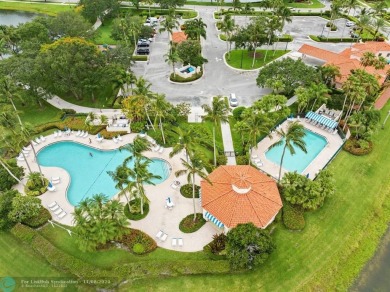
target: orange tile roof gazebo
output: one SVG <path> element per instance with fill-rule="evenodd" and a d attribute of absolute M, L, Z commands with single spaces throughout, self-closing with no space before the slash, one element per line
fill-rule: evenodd
<path fill-rule="evenodd" d="M 208 177 L 212 184 L 208 183 L 205 179 L 201 181 L 201 196 L 203 213 L 216 219 L 222 223 L 228 229 L 233 228 L 239 224 L 252 222 L 256 226 L 260 228 L 265 228 L 272 222 L 276 215 L 282 207 L 282 201 L 275 181 L 252 166 L 246 165 L 226 165 L 219 167 L 211 173 Z"/>

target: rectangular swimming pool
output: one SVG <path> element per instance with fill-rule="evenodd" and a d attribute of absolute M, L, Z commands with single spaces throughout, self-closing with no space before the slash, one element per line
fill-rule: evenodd
<path fill-rule="evenodd" d="M 294 147 L 296 153 L 292 156 L 287 148 L 286 150 L 282 167 L 287 170 L 291 172 L 295 171 L 301 175 L 307 167 L 326 146 L 328 141 L 322 136 L 310 131 L 305 128 L 305 134 L 304 140 L 306 144 L 307 153 L 305 153 L 297 147 Z M 280 164 L 284 144 L 281 145 L 268 150 L 265 154 L 266 158 L 279 166 Z"/>

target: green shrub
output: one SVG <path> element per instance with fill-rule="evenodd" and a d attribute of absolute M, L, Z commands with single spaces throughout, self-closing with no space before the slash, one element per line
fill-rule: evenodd
<path fill-rule="evenodd" d="M 15 221 L 14 223 L 9 217 L 8 214 L 11 212 L 12 208 L 12 202 L 14 198 L 18 195 L 20 195 L 20 193 L 16 190 L 11 189 L 11 190 L 4 191 L 0 193 L 0 230 L 6 230 L 10 228 L 15 225 Z"/>
<path fill-rule="evenodd" d="M 148 55 L 133 55 L 132 58 L 133 61 L 148 61 Z"/>
<path fill-rule="evenodd" d="M 22 224 L 18 223 L 11 229 L 11 233 L 18 238 L 27 243 L 31 243 L 36 234 L 33 229 L 30 228 Z"/>
<path fill-rule="evenodd" d="M 223 41 L 227 41 L 227 36 L 224 34 L 219 34 L 219 38 Z"/>
<path fill-rule="evenodd" d="M 62 112 L 65 114 L 76 114 L 76 111 L 73 109 L 62 109 Z"/>
<path fill-rule="evenodd" d="M 124 209 L 124 213 L 125 215 L 128 219 L 136 221 L 140 220 L 144 218 L 148 215 L 149 211 L 149 204 L 144 202 L 143 207 L 143 214 L 141 214 L 140 198 L 139 200 L 138 198 L 133 200 L 130 203 L 131 212 L 130 212 L 128 203 L 125 205 Z"/>
<path fill-rule="evenodd" d="M 295 207 L 286 202 L 284 202 L 283 208 L 282 210 L 283 214 L 282 216 L 285 227 L 291 230 L 303 230 L 305 226 L 305 224 L 304 213 L 302 209 L 298 207 Z"/>
<path fill-rule="evenodd" d="M 7 170 L 1 166 L 0 169 L 0 192 L 6 191 L 11 189 L 13 185 L 14 185 L 18 182 L 7 172 Z M 23 167 L 18 167 L 15 159 L 11 159 L 5 162 L 7 163 L 7 164 L 12 173 L 18 178 L 21 179 L 24 175 L 24 171 Z"/>
<path fill-rule="evenodd" d="M 146 122 L 142 121 L 136 121 L 138 122 L 133 122 L 130 124 L 131 130 L 134 133 L 139 133 L 145 129 L 145 126 Z"/>
<path fill-rule="evenodd" d="M 49 183 L 48 179 L 44 178 L 45 177 L 41 178 L 40 173 L 35 172 L 37 173 L 31 173 L 27 182 L 24 188 L 25 193 L 30 196 L 39 196 L 46 192 Z M 43 180 L 43 185 L 42 182 L 42 178 Z"/>
<path fill-rule="evenodd" d="M 171 81 L 181 83 L 191 82 L 196 80 L 202 77 L 203 73 L 203 71 L 200 72 L 195 74 L 188 78 L 184 78 L 176 74 L 175 76 L 174 73 L 171 73 L 170 78 Z"/>
<path fill-rule="evenodd" d="M 202 213 L 198 213 L 197 212 L 196 217 L 194 222 L 194 216 L 195 215 L 191 214 L 182 219 L 179 225 L 179 229 L 184 233 L 191 233 L 195 232 L 201 228 L 206 222 L 206 221 L 203 217 Z"/>
<path fill-rule="evenodd" d="M 155 240 L 145 233 L 139 230 L 135 229 L 130 229 L 130 232 L 129 232 L 122 236 L 122 238 L 117 241 L 128 247 L 129 249 L 130 250 L 136 254 L 144 254 L 149 253 L 155 250 L 157 247 Z M 143 250 L 141 252 L 141 246 Z"/>
<path fill-rule="evenodd" d="M 211 252 L 215 254 L 220 254 L 224 249 L 225 251 L 226 243 L 226 235 L 223 233 L 219 233 L 221 234 L 217 234 L 213 235 L 213 240 L 210 244 L 209 242 L 210 250 Z"/>
<path fill-rule="evenodd" d="M 218 21 L 216 24 L 217 29 L 220 30 L 222 27 L 222 21 Z"/>
<path fill-rule="evenodd" d="M 192 198 L 193 196 L 193 185 L 191 184 L 184 184 L 180 189 L 180 193 L 186 198 Z M 199 196 L 200 186 L 196 185 L 195 186 L 195 198 L 199 198 Z"/>
<path fill-rule="evenodd" d="M 372 152 L 373 148 L 373 143 L 370 141 L 365 141 L 364 139 L 360 139 L 358 140 L 352 137 L 350 137 L 343 146 L 343 149 L 348 152 L 352 154 L 357 156 L 361 156 L 366 155 Z"/>
<path fill-rule="evenodd" d="M 218 154 L 216 158 L 217 164 L 218 166 L 222 165 L 226 165 L 227 163 L 227 157 L 223 154 L 219 154 L 219 156 Z"/>
<path fill-rule="evenodd" d="M 27 219 L 29 220 L 23 221 L 22 222 L 22 223 L 28 226 L 33 228 L 37 228 L 42 226 L 52 219 L 52 217 L 50 213 L 46 208 L 42 207 L 41 206 L 40 212 L 37 216 Z"/>
<path fill-rule="evenodd" d="M 234 120 L 240 121 L 242 120 L 241 116 L 243 111 L 247 108 L 244 108 L 246 107 L 240 106 L 236 108 L 232 111 L 233 117 L 236 119 Z"/>
<path fill-rule="evenodd" d="M 105 138 L 106 139 L 111 139 L 118 136 L 118 135 L 122 135 L 121 136 L 128 134 L 127 133 L 126 131 L 116 131 L 114 132 L 108 131 L 105 129 L 101 131 L 100 132 L 101 136 Z"/>
<path fill-rule="evenodd" d="M 248 156 L 246 155 L 242 155 L 240 156 L 236 156 L 236 161 L 237 165 L 248 165 L 249 161 Z"/>
<path fill-rule="evenodd" d="M 132 249 L 133 253 L 138 254 L 144 254 L 145 250 L 145 247 L 140 243 L 136 243 L 133 247 Z"/>

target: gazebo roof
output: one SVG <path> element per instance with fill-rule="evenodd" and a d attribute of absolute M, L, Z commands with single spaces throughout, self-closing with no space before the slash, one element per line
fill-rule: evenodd
<path fill-rule="evenodd" d="M 175 43 L 180 43 L 186 40 L 187 40 L 187 38 L 186 34 L 182 31 L 177 31 L 179 32 L 173 32 L 172 35 L 172 42 Z"/>
<path fill-rule="evenodd" d="M 282 207 L 282 203 L 276 183 L 273 179 L 262 173 L 253 167 L 248 165 L 233 165 L 229 166 L 221 166 L 212 172 L 208 177 L 212 184 L 208 183 L 205 179 L 201 181 L 202 202 L 202 207 L 223 223 L 226 227 L 233 228 L 238 224 L 251 222 L 256 226 L 262 228 L 266 227 Z"/>

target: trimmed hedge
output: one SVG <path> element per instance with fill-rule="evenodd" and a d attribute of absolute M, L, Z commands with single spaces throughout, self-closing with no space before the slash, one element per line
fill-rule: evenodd
<path fill-rule="evenodd" d="M 288 203 L 284 201 L 283 210 L 282 208 L 283 215 L 282 216 L 285 227 L 291 230 L 303 230 L 305 226 L 304 212 L 303 212 L 301 208 L 292 206 Z"/>
<path fill-rule="evenodd" d="M 139 255 L 149 253 L 153 251 L 157 248 L 157 245 L 154 239 L 153 239 L 148 235 L 140 230 L 134 229 L 130 229 L 130 232 L 126 234 L 119 240 L 117 241 L 128 247 L 131 252 Z"/>
<path fill-rule="evenodd" d="M 103 131 L 100 131 L 101 136 L 105 138 L 106 139 L 111 139 L 118 136 L 119 135 L 124 136 L 122 135 L 126 135 L 128 133 L 125 131 L 118 131 L 110 132 L 105 129 L 101 130 Z"/>
<path fill-rule="evenodd" d="M 242 156 L 236 156 L 236 161 L 237 165 L 248 165 L 249 161 L 248 156 L 244 155 L 240 155 Z"/>
<path fill-rule="evenodd" d="M 42 226 L 46 224 L 48 221 L 52 219 L 52 217 L 50 213 L 46 208 L 42 207 L 41 206 L 40 213 L 35 217 L 34 217 L 22 222 L 24 224 L 28 226 L 33 228 L 37 228 Z"/>
<path fill-rule="evenodd" d="M 372 152 L 373 148 L 373 144 L 371 141 L 359 140 L 355 140 L 357 139 L 350 137 L 343 146 L 343 149 L 348 152 L 352 154 L 357 156 L 361 156 L 366 155 Z"/>
<path fill-rule="evenodd" d="M 193 198 L 193 185 L 191 184 L 184 184 L 180 189 L 180 194 L 186 198 Z M 196 185 L 195 186 L 195 198 L 199 198 L 199 196 L 200 186 Z"/>
<path fill-rule="evenodd" d="M 133 61 L 148 61 L 148 55 L 133 55 L 132 58 Z"/>
<path fill-rule="evenodd" d="M 179 229 L 184 233 L 191 233 L 195 232 L 201 228 L 206 222 L 206 221 L 203 217 L 202 213 L 198 213 L 197 212 L 195 222 L 193 219 L 194 216 L 195 215 L 191 214 L 182 219 L 179 225 Z"/>
<path fill-rule="evenodd" d="M 127 218 L 131 220 L 137 221 L 142 219 L 146 217 L 148 215 L 149 211 L 149 205 L 148 203 L 144 203 L 143 206 L 143 213 L 142 215 L 140 211 L 138 212 L 130 212 L 128 204 L 125 205 L 124 209 L 124 213 Z M 140 205 L 140 201 L 139 199 L 135 199 L 130 201 L 130 206 L 133 207 L 138 206 Z"/>
<path fill-rule="evenodd" d="M 351 37 L 345 38 L 329 38 L 318 36 L 313 35 L 309 35 L 310 38 L 315 41 L 320 42 L 331 42 L 335 43 L 348 42 L 356 42 L 356 38 L 349 38 Z M 372 38 L 361 38 L 361 40 L 366 41 L 374 41 L 374 39 Z"/>
<path fill-rule="evenodd" d="M 95 135 L 107 127 L 104 125 L 95 126 L 91 126 L 90 129 L 87 129 L 87 124 L 86 126 L 85 122 L 87 115 L 85 114 L 80 114 L 78 115 L 72 116 L 68 116 L 62 121 L 58 121 L 42 124 L 38 126 L 35 127 L 36 132 L 39 133 L 54 129 L 57 129 L 64 130 L 67 128 L 69 128 L 73 130 L 88 130 L 90 134 Z"/>
<path fill-rule="evenodd" d="M 196 73 L 192 76 L 188 78 L 184 78 L 176 74 L 174 77 L 174 73 L 171 73 L 170 78 L 171 81 L 181 83 L 185 83 L 194 81 L 202 77 L 203 73 L 203 71 L 199 72 L 201 73 Z"/>

